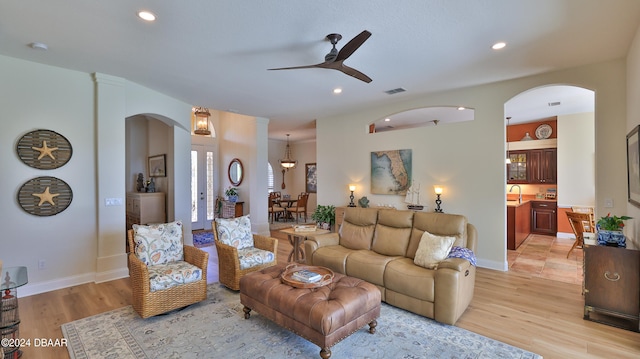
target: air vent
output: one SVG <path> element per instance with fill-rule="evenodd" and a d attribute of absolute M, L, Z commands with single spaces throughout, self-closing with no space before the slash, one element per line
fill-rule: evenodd
<path fill-rule="evenodd" d="M 555 102 L 549 102 L 548 105 L 549 106 L 551 107 L 560 105 L 562 103 L 559 101 Z"/>
<path fill-rule="evenodd" d="M 398 93 L 404 92 L 407 90 L 405 89 L 400 87 L 398 88 L 385 91 L 385 93 L 390 95 Z"/>

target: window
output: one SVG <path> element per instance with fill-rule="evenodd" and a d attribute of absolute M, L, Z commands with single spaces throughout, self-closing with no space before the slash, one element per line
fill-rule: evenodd
<path fill-rule="evenodd" d="M 268 192 L 270 193 L 274 191 L 274 180 L 273 169 L 270 163 L 268 163 Z"/>

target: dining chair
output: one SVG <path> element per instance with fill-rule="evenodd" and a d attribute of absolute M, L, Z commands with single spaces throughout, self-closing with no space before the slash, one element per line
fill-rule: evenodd
<path fill-rule="evenodd" d="M 275 197 L 271 196 L 270 195 L 268 200 L 269 204 L 268 212 L 270 219 L 271 223 L 273 223 L 275 218 L 276 222 L 277 221 L 281 215 L 285 213 L 285 209 L 280 206 L 276 206 Z"/>
<path fill-rule="evenodd" d="M 567 258 L 568 258 L 573 249 L 577 247 L 582 247 L 584 243 L 584 232 L 594 232 L 591 230 L 585 230 L 585 226 L 590 222 L 590 216 L 588 213 L 572 212 L 566 212 L 567 217 L 570 223 L 572 229 L 576 238 L 576 239 L 571 248 L 567 254 Z"/>
<path fill-rule="evenodd" d="M 296 216 L 295 217 L 296 223 L 298 223 L 301 216 L 304 215 L 304 220 L 306 224 L 307 220 L 307 210 L 308 194 L 300 194 L 296 203 L 296 205 L 291 207 L 292 208 L 287 208 L 287 212 L 289 212 Z"/>
<path fill-rule="evenodd" d="M 595 220 L 594 209 L 593 207 L 585 206 L 571 206 L 571 211 L 581 213 L 585 213 L 589 214 L 590 218 L 589 222 L 585 224 L 585 229 L 587 232 L 591 232 L 595 233 Z"/>

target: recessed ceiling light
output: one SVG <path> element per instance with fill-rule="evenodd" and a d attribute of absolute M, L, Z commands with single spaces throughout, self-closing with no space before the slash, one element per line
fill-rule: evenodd
<path fill-rule="evenodd" d="M 492 49 L 497 50 L 501 49 L 505 47 L 506 47 L 506 43 L 504 42 L 499 42 L 492 45 Z"/>
<path fill-rule="evenodd" d="M 389 118 L 385 118 L 384 121 L 387 122 L 391 121 L 391 119 Z"/>
<path fill-rule="evenodd" d="M 466 109 L 465 108 L 465 107 L 461 106 L 456 109 L 461 111 Z"/>
<path fill-rule="evenodd" d="M 152 21 L 156 20 L 156 15 L 148 11 L 140 11 L 139 13 L 138 11 L 138 16 L 142 19 L 146 21 Z"/>
<path fill-rule="evenodd" d="M 338 94 L 342 93 L 342 89 L 340 88 L 335 88 L 334 90 L 333 88 L 333 92 L 334 94 Z"/>

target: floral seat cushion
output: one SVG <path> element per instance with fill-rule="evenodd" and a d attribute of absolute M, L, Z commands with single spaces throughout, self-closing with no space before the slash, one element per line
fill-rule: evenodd
<path fill-rule="evenodd" d="M 218 238 L 221 243 L 237 248 L 239 250 L 247 248 L 251 248 L 254 246 L 253 237 L 251 230 L 250 215 L 246 215 L 240 217 L 228 219 L 218 218 L 215 219 L 217 226 Z"/>
<path fill-rule="evenodd" d="M 240 268 L 242 270 L 257 266 L 275 261 L 275 256 L 273 252 L 268 251 L 253 247 L 238 249 L 238 253 Z"/>
<path fill-rule="evenodd" d="M 146 225 L 140 225 L 134 224 L 132 227 L 135 233 L 134 238 L 135 246 L 134 253 L 142 262 L 149 266 L 164 264 L 176 261 L 182 261 L 184 258 L 182 238 L 183 229 L 181 221 L 176 222 Z"/>
<path fill-rule="evenodd" d="M 148 266 L 150 282 L 150 291 L 153 292 L 170 288 L 176 286 L 195 282 L 203 278 L 203 274 L 201 269 L 185 261 L 176 261 L 167 264 L 151 266 Z"/>

